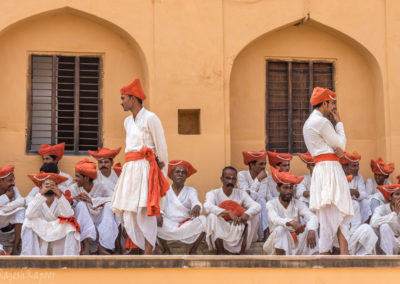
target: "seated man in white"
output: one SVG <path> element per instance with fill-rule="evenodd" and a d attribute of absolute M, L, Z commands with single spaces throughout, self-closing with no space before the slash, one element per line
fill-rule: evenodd
<path fill-rule="evenodd" d="M 351 255 L 372 255 L 376 254 L 376 245 L 378 238 L 376 234 L 372 228 L 369 224 L 362 224 L 361 219 L 362 221 L 359 203 L 355 200 L 352 200 L 354 213 L 350 221 L 350 230 L 349 251 Z M 339 246 L 337 242 L 337 246 L 334 250 L 339 254 Z"/>
<path fill-rule="evenodd" d="M 52 173 L 41 173 L 34 175 L 28 175 L 40 190 L 29 204 L 26 213 L 26 217 L 23 224 L 22 233 L 22 250 L 21 255 L 79 255 L 80 245 L 80 228 L 74 216 L 74 212 L 69 202 L 65 197 L 57 185 L 67 180 L 67 177 Z"/>
<path fill-rule="evenodd" d="M 315 166 L 315 162 L 314 162 L 313 158 L 309 152 L 305 154 L 297 153 L 299 158 L 306 164 L 308 171 L 309 169 L 309 174 L 305 175 L 304 174 L 304 178 L 296 187 L 295 193 L 297 199 L 305 203 L 308 208 L 309 204 L 310 195 L 311 179 L 312 173 Z"/>
<path fill-rule="evenodd" d="M 386 204 L 381 205 L 375 209 L 370 221 L 371 226 L 375 229 L 379 231 L 380 247 L 383 252 L 387 255 L 395 255 L 399 254 L 400 250 L 400 237 L 399 239 L 400 231 L 400 184 L 394 184 L 390 185 L 382 185 L 377 187 L 381 192 L 387 202 Z"/>
<path fill-rule="evenodd" d="M 294 185 L 299 183 L 304 179 L 287 172 L 279 172 L 279 169 L 271 168 L 271 174 L 277 185 L 276 189 L 279 193 L 279 197 L 267 202 L 267 208 L 271 233 L 263 247 L 264 252 L 270 255 L 274 254 L 281 255 L 311 255 L 319 253 L 317 232 L 318 228 L 318 220 L 316 215 L 311 212 L 303 202 L 293 198 L 294 192 Z M 306 222 L 306 225 L 301 224 L 300 217 Z"/>
<path fill-rule="evenodd" d="M 262 150 L 258 151 L 242 151 L 243 156 L 244 164 L 248 165 L 249 169 L 238 172 L 238 188 L 239 188 L 245 191 L 250 195 L 253 200 L 260 204 L 262 209 L 259 218 L 260 218 L 258 232 L 258 241 L 265 241 L 269 233 L 268 226 L 268 218 L 266 210 L 266 188 L 267 178 L 268 174 L 266 170 L 266 151 Z M 263 184 L 265 186 L 260 186 Z"/>
<path fill-rule="evenodd" d="M 118 180 L 119 175 L 115 171 L 113 168 L 114 162 L 115 157 L 120 153 L 121 147 L 113 150 L 106 148 L 98 148 L 98 152 L 88 150 L 89 154 L 93 157 L 98 161 L 98 165 L 97 178 L 93 183 L 103 183 L 106 187 L 112 191 L 114 191 L 115 186 Z"/>
<path fill-rule="evenodd" d="M 74 215 L 77 221 L 80 226 L 80 235 L 82 246 L 81 254 L 89 254 L 89 240 L 96 241 L 96 228 L 93 222 L 86 205 L 84 202 L 71 202 L 72 207 L 74 211 Z M 61 175 L 56 163 L 44 163 L 40 169 L 40 172 L 51 173 L 57 173 Z M 58 188 L 64 193 L 67 198 L 71 197 L 71 190 L 72 184 L 69 184 L 69 180 L 67 180 L 58 184 Z M 32 199 L 39 193 L 40 187 L 34 186 L 26 198 L 26 204 L 29 204 Z"/>
<path fill-rule="evenodd" d="M 221 181 L 223 185 L 221 188 L 209 191 L 206 195 L 206 199 L 204 206 L 207 215 L 207 229 L 206 240 L 210 251 L 216 249 L 216 254 L 224 254 L 225 250 L 231 253 L 236 253 L 244 254 L 245 250 L 249 248 L 251 244 L 257 236 L 257 231 L 261 206 L 250 197 L 246 192 L 235 187 L 237 180 L 237 170 L 232 167 L 225 167 L 222 171 Z"/>
<path fill-rule="evenodd" d="M 97 230 L 98 236 L 98 242 L 91 242 L 91 252 L 97 251 L 98 254 L 111 254 L 115 247 L 115 241 L 118 235 L 118 222 L 114 214 L 111 209 L 110 204 L 113 192 L 106 187 L 101 183 L 95 184 L 93 181 L 97 178 L 96 163 L 90 162 L 87 158 L 75 164 L 75 182 L 71 188 L 71 192 L 73 199 L 85 205 Z M 83 249 L 88 249 L 84 247 Z"/>
<path fill-rule="evenodd" d="M 168 242 L 181 242 L 187 244 L 193 244 L 190 250 L 189 254 L 196 254 L 198 246 L 205 236 L 206 226 L 206 216 L 200 216 L 202 206 L 198 198 L 196 189 L 185 185 L 186 179 L 198 171 L 188 162 L 183 160 L 174 160 L 169 162 L 168 167 L 168 176 L 173 182 L 164 199 L 164 209 L 161 216 L 157 217 L 158 225 L 158 231 L 157 235 L 159 241 L 162 246 L 164 254 L 172 254 L 168 246 Z"/>
<path fill-rule="evenodd" d="M 369 197 L 370 203 L 370 207 L 372 214 L 378 206 L 382 205 L 387 203 L 387 202 L 380 191 L 377 188 L 378 185 L 390 185 L 391 183 L 388 178 L 389 178 L 390 174 L 394 171 L 395 167 L 394 163 L 385 163 L 379 156 L 376 161 L 372 159 L 370 165 L 375 177 L 367 179 L 366 184 L 366 191 Z"/>
<path fill-rule="evenodd" d="M 279 171 L 282 172 L 289 172 L 290 170 L 290 161 L 291 161 L 293 157 L 291 154 L 287 153 L 277 153 L 275 149 L 274 152 L 268 151 L 267 152 L 269 165 L 275 168 L 279 167 Z M 274 199 L 279 196 L 279 194 L 276 188 L 276 183 L 271 175 L 267 177 L 267 182 L 266 187 L 267 185 L 266 193 L 267 197 L 266 198 L 267 201 Z"/>
<path fill-rule="evenodd" d="M 346 175 L 347 176 L 352 175 L 352 178 L 349 184 L 350 193 L 353 200 L 356 200 L 359 204 L 361 216 L 361 222 L 363 223 L 368 220 L 372 213 L 370 209 L 369 203 L 369 197 L 366 192 L 365 183 L 363 176 L 359 172 L 359 163 L 361 156 L 357 152 L 353 152 L 353 154 L 347 153 L 349 152 L 344 152 L 343 156 L 340 158 L 340 162 Z"/>
<path fill-rule="evenodd" d="M 13 255 L 19 254 L 20 249 L 22 224 L 25 216 L 25 199 L 20 194 L 17 187 L 15 186 L 14 165 L 3 167 L 0 168 L 0 243 L 7 252 Z"/>

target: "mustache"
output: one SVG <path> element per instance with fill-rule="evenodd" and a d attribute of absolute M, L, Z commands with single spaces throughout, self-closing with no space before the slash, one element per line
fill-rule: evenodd
<path fill-rule="evenodd" d="M 281 195 L 281 199 L 286 202 L 292 201 L 291 200 L 293 196 L 292 194 L 287 194 L 285 195 Z"/>
<path fill-rule="evenodd" d="M 13 184 L 9 186 L 8 189 L 15 187 L 15 185 Z"/>
<path fill-rule="evenodd" d="M 104 166 L 103 166 L 99 169 L 108 169 L 108 167 Z"/>
<path fill-rule="evenodd" d="M 234 184 L 233 183 L 229 183 L 225 186 L 230 187 L 234 187 Z"/>

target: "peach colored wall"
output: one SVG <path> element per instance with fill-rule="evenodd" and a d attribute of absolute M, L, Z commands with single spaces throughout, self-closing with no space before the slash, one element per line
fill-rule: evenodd
<path fill-rule="evenodd" d="M 399 12 L 400 2 L 395 0 L 219 0 L 124 0 L 112 1 L 71 0 L 13 1 L 1 0 L 0 5 L 0 90 L 2 101 L 0 109 L 0 165 L 16 164 L 17 184 L 25 194 L 31 186 L 25 174 L 37 170 L 40 165 L 40 157 L 25 155 L 26 95 L 28 67 L 28 55 L 31 51 L 98 53 L 104 55 L 104 87 L 102 93 L 104 101 L 104 146 L 109 147 L 124 146 L 123 118 L 127 115 L 121 111 L 117 97 L 119 88 L 136 76 L 142 77 L 149 100 L 145 105 L 160 116 L 164 126 L 171 159 L 188 159 L 200 171 L 187 182 L 199 189 L 200 199 L 204 200 L 205 192 L 220 185 L 219 178 L 221 167 L 230 163 L 242 167 L 239 151 L 244 147 L 261 147 L 264 129 L 261 123 L 244 137 L 240 123 L 230 117 L 237 105 L 238 84 L 239 66 L 251 71 L 246 75 L 256 83 L 249 86 L 255 95 L 253 102 L 258 103 L 264 92 L 258 85 L 264 75 L 263 62 L 267 56 L 284 56 L 327 57 L 337 60 L 337 86 L 338 94 L 346 97 L 338 102 L 349 138 L 348 149 L 360 151 L 363 156 L 361 173 L 369 177 L 368 161 L 370 157 L 379 155 L 400 165 L 400 130 L 396 115 L 399 98 L 397 93 L 400 56 Z M 177 112 L 179 108 L 201 108 L 201 135 L 177 135 Z M 300 49 L 285 48 L 285 43 L 293 43 L 299 33 L 314 42 L 322 38 L 333 44 L 324 50 L 310 49 L 310 42 L 299 38 Z M 60 168 L 72 174 L 73 164 L 82 157 L 67 156 L 61 161 Z M 308 16 L 312 19 L 295 30 L 293 24 Z M 304 169 L 297 161 L 294 166 L 295 173 L 304 173 Z M 362 104 L 358 102 L 364 95 L 369 99 Z M 259 53 L 264 46 L 267 52 Z M 116 160 L 122 160 L 121 154 Z"/>

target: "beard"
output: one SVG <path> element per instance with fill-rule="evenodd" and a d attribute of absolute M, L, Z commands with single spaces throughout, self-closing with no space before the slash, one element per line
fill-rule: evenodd
<path fill-rule="evenodd" d="M 291 200 L 293 195 L 291 194 L 284 194 L 286 195 L 281 194 L 280 197 L 282 201 L 287 202 L 289 203 Z"/>

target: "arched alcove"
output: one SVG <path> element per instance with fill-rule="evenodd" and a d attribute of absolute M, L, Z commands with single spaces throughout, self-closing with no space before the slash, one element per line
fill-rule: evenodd
<path fill-rule="evenodd" d="M 235 59 L 232 68 L 230 80 L 230 118 L 231 156 L 232 164 L 240 168 L 245 168 L 242 161 L 241 150 L 257 150 L 265 147 L 266 137 L 266 58 L 286 59 L 321 60 L 328 60 L 334 62 L 335 72 L 335 89 L 339 97 L 338 106 L 345 127 L 347 138 L 347 150 L 351 151 L 355 150 L 365 157 L 361 162 L 361 168 L 364 175 L 369 176 L 369 159 L 386 153 L 384 147 L 385 121 L 379 114 L 383 112 L 383 87 L 380 69 L 375 59 L 368 50 L 353 39 L 342 33 L 311 20 L 301 24 L 286 26 L 267 33 L 254 40 L 241 50 Z M 298 159 L 294 158 L 292 165 L 292 171 L 297 174 L 304 174 L 306 169 Z"/>

